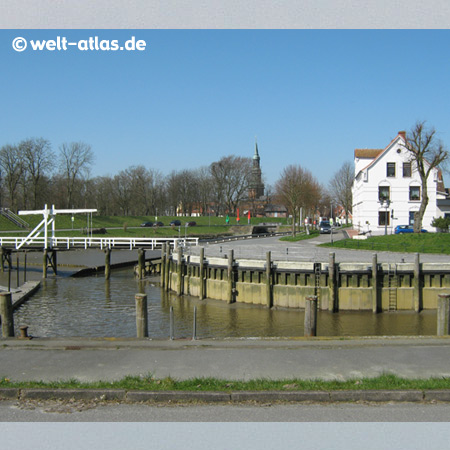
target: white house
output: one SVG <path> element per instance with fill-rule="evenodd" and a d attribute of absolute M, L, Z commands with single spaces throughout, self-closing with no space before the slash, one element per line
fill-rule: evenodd
<path fill-rule="evenodd" d="M 354 153 L 355 169 L 355 178 L 353 184 L 353 227 L 361 232 L 370 231 L 374 234 L 391 234 L 397 225 L 412 225 L 414 221 L 414 212 L 419 210 L 422 195 L 420 178 L 408 152 L 404 147 L 406 136 L 402 130 L 389 144 L 385 149 L 356 149 Z M 429 231 L 436 231 L 431 225 L 433 218 L 442 216 L 449 211 L 445 204 L 447 196 L 440 170 L 434 168 L 428 179 L 428 192 L 429 202 L 423 220 L 422 226 Z"/>

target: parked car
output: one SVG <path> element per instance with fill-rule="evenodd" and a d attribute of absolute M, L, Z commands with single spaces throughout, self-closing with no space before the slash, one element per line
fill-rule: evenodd
<path fill-rule="evenodd" d="M 397 227 L 396 225 L 394 232 L 395 234 L 412 233 L 414 232 L 413 225 L 398 225 Z M 421 231 L 422 233 L 427 232 L 427 230 L 422 228 Z"/>
<path fill-rule="evenodd" d="M 323 221 L 319 223 L 319 233 L 322 234 L 330 234 L 332 228 L 330 222 L 326 221 Z"/>
<path fill-rule="evenodd" d="M 194 221 L 189 221 L 191 222 L 187 222 L 186 225 L 187 226 L 196 226 L 196 222 Z"/>
<path fill-rule="evenodd" d="M 170 222 L 170 226 L 181 226 L 181 221 L 179 220 L 174 220 Z"/>
<path fill-rule="evenodd" d="M 153 222 L 145 222 L 141 224 L 140 227 L 151 227 L 153 226 Z"/>
<path fill-rule="evenodd" d="M 164 226 L 164 223 L 163 223 L 159 221 L 157 223 L 156 221 L 153 225 L 153 227 L 160 227 Z"/>

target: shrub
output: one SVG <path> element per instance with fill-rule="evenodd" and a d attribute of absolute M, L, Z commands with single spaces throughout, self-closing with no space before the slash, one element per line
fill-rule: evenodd
<path fill-rule="evenodd" d="M 434 218 L 431 224 L 432 226 L 436 228 L 440 231 L 444 232 L 448 232 L 450 224 L 450 218 L 438 217 L 440 218 Z"/>

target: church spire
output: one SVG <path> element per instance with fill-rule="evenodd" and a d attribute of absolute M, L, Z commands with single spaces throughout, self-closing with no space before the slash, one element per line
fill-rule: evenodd
<path fill-rule="evenodd" d="M 258 151 L 258 147 L 256 137 L 255 135 L 255 155 L 254 153 L 253 159 L 257 159 L 258 160 L 260 159 Z"/>

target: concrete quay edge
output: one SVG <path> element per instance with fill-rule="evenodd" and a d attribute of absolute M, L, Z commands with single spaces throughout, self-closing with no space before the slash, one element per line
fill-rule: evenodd
<path fill-rule="evenodd" d="M 381 402 L 422 402 L 426 403 L 435 402 L 450 402 L 450 390 L 354 390 L 332 391 L 234 391 L 230 392 L 210 391 L 131 391 L 120 389 L 40 389 L 0 388 L 0 401 L 86 401 L 109 402 L 138 403 L 241 403 L 249 402 L 262 403 L 297 403 L 301 402 L 318 403 Z"/>

